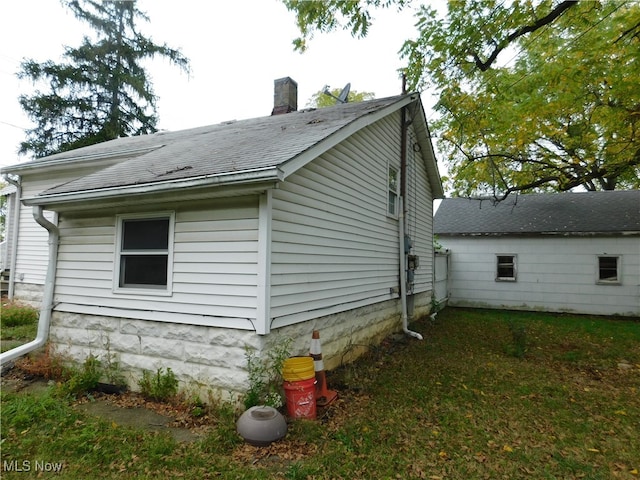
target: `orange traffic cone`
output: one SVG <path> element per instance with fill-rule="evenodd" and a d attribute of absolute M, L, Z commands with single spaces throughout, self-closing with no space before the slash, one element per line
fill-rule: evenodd
<path fill-rule="evenodd" d="M 312 336 L 310 351 L 310 355 L 314 361 L 314 365 L 316 381 L 316 402 L 317 406 L 324 407 L 328 405 L 337 398 L 337 392 L 332 390 L 328 390 L 322 357 L 320 338 L 319 331 L 314 329 Z"/>

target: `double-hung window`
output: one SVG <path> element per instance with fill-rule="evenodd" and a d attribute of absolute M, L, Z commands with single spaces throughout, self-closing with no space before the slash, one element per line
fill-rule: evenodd
<path fill-rule="evenodd" d="M 142 289 L 167 294 L 171 292 L 171 279 L 172 265 L 174 213 L 162 213 L 153 215 L 117 216 L 118 228 L 116 259 L 116 292 L 126 292 Z"/>
<path fill-rule="evenodd" d="M 398 203 L 399 191 L 399 170 L 389 165 L 388 172 L 388 201 L 387 214 L 391 216 L 398 216 Z"/>
<path fill-rule="evenodd" d="M 598 256 L 598 277 L 597 283 L 602 284 L 620 284 L 620 256 Z"/>
<path fill-rule="evenodd" d="M 500 254 L 496 256 L 497 263 L 496 266 L 496 281 L 516 281 L 517 268 L 516 261 L 517 258 L 516 255 Z"/>

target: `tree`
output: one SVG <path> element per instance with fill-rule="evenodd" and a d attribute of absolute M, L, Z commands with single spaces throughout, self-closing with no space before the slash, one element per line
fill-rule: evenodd
<path fill-rule="evenodd" d="M 635 2 L 507 1 L 450 1 L 444 18 L 430 6 L 422 6 L 416 11 L 418 33 L 415 39 L 406 41 L 400 53 L 407 60 L 406 75 L 411 88 L 433 88 L 439 92 L 439 100 L 435 107 L 440 117 L 431 125 L 439 138 L 439 148 L 445 153 L 453 181 L 451 188 L 460 195 L 490 196 L 499 199 L 515 191 L 561 191 L 579 187 L 589 190 L 640 187 L 640 139 L 637 132 L 640 125 L 640 65 L 636 59 L 640 44 L 640 5 Z M 351 1 L 349 9 L 329 11 L 337 20 L 332 24 L 326 11 L 316 19 L 307 5 L 298 15 L 298 22 L 310 22 L 302 36 L 310 37 L 314 30 L 323 31 L 355 23 L 344 18 L 371 18 L 353 9 Z M 364 7 L 373 7 L 380 2 L 367 2 Z M 292 1 L 288 1 L 290 8 L 300 8 Z"/>
<path fill-rule="evenodd" d="M 150 80 L 141 64 L 142 60 L 158 56 L 164 57 L 185 72 L 189 71 L 189 60 L 178 51 L 165 45 L 158 45 L 138 32 L 136 26 L 138 20 L 149 21 L 148 17 L 136 8 L 135 1 L 129 0 L 112 1 L 104 0 L 63 0 L 63 4 L 70 9 L 79 20 L 88 22 L 96 33 L 95 41 L 85 36 L 79 48 L 66 47 L 63 56 L 67 62 L 57 64 L 52 61 L 40 63 L 30 59 L 22 62 L 19 77 L 30 79 L 37 85 L 47 84 L 49 91 L 45 93 L 37 90 L 33 96 L 22 95 L 19 99 L 21 106 L 37 126 L 27 131 L 27 140 L 21 144 L 20 153 L 32 152 L 36 158 L 125 136 L 157 132 L 156 100 Z"/>
<path fill-rule="evenodd" d="M 335 105 L 337 101 L 336 99 L 343 89 L 337 88 L 327 90 L 331 95 L 326 95 L 325 90 L 321 90 L 312 95 L 311 99 L 308 101 L 307 105 L 312 108 L 322 108 Z M 355 103 L 373 99 L 375 98 L 375 94 L 371 92 L 358 92 L 354 90 L 349 92 L 347 99 L 349 103 Z"/>

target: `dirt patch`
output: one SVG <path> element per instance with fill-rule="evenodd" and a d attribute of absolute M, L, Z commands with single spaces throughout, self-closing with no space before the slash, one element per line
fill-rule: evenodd
<path fill-rule="evenodd" d="M 212 427 L 212 420 L 206 415 L 199 417 L 193 417 L 186 406 L 147 401 L 136 393 L 128 392 L 121 394 L 107 394 L 93 391 L 90 395 L 84 396 L 74 402 L 74 408 L 88 415 L 100 418 L 119 426 L 127 426 L 149 431 L 168 432 L 177 442 L 193 442 L 203 437 Z M 2 391 L 29 394 L 41 394 L 55 385 L 55 381 L 23 373 L 16 368 L 2 375 L 1 384 Z"/>
<path fill-rule="evenodd" d="M 201 438 L 202 434 L 185 427 L 177 427 L 172 425 L 176 421 L 175 417 L 163 415 L 143 406 L 124 407 L 119 405 L 111 399 L 107 398 L 99 398 L 94 400 L 78 403 L 75 407 L 86 414 L 104 419 L 116 425 L 127 426 L 138 428 L 150 431 L 167 432 L 177 441 L 182 442 L 192 442 Z"/>
<path fill-rule="evenodd" d="M 14 369 L 10 371 L 2 374 L 1 381 L 1 388 L 3 392 L 17 392 L 38 394 L 42 393 L 55 384 L 54 381 L 31 375 L 17 373 Z"/>

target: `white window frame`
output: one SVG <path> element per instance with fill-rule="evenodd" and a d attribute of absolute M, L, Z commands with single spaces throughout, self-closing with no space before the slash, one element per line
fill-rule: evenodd
<path fill-rule="evenodd" d="M 400 169 L 393 165 L 388 163 L 386 183 L 387 187 L 386 206 L 386 212 L 387 216 L 394 218 L 398 218 L 398 210 L 399 200 L 400 192 L 399 194 L 400 178 Z M 391 173 L 392 169 L 395 173 L 396 177 L 396 181 L 395 190 L 391 189 L 390 180 L 391 182 Z M 389 208 L 392 194 L 394 197 L 394 209 L 393 213 Z"/>
<path fill-rule="evenodd" d="M 495 255 L 495 266 L 496 270 L 495 279 L 496 282 L 517 282 L 517 254 L 500 253 Z M 513 277 L 499 276 L 500 257 L 511 257 L 513 262 L 509 263 L 513 266 Z"/>
<path fill-rule="evenodd" d="M 175 212 L 171 211 L 166 212 L 160 212 L 116 215 L 116 228 L 115 249 L 114 268 L 113 291 L 118 294 L 139 294 L 161 296 L 172 296 L 173 259 L 174 253 L 174 236 Z M 155 255 L 160 254 L 167 255 L 167 284 L 160 286 L 120 286 L 122 260 L 121 262 L 122 250 L 122 245 L 125 221 L 132 220 L 150 220 L 159 218 L 165 218 L 169 220 L 168 231 L 168 242 L 167 249 L 159 250 L 145 250 L 126 252 L 130 254 L 143 254 Z"/>
<path fill-rule="evenodd" d="M 601 255 L 596 255 L 596 284 L 605 285 L 622 285 L 621 266 L 621 255 L 616 255 L 605 254 Z M 604 258 L 611 258 L 616 260 L 616 279 L 601 279 L 601 271 L 600 260 Z"/>

